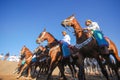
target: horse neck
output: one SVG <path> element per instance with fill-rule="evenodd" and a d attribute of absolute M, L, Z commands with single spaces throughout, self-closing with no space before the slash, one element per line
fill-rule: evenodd
<path fill-rule="evenodd" d="M 50 34 L 47 40 L 48 42 L 48 46 L 51 48 L 56 45 L 57 45 L 57 40 L 52 36 Z"/>
<path fill-rule="evenodd" d="M 87 35 L 84 33 L 82 28 L 76 19 L 74 21 L 74 25 L 72 26 L 74 29 L 76 37 L 76 43 L 80 43 L 87 39 Z"/>
<path fill-rule="evenodd" d="M 25 54 L 26 55 L 25 58 L 28 58 L 33 55 L 32 53 L 28 48 Z"/>

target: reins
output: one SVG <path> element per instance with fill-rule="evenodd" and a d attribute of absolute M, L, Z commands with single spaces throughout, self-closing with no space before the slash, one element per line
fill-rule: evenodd
<path fill-rule="evenodd" d="M 75 31 L 73 32 L 70 28 L 66 27 L 65 28 L 65 29 L 72 33 L 74 36 L 75 32 Z M 76 33 L 84 31 L 82 30 L 77 30 L 76 29 Z"/>

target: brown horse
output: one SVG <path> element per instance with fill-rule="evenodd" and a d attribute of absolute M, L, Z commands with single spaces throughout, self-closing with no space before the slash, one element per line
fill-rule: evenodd
<path fill-rule="evenodd" d="M 61 74 L 61 75 L 63 78 L 63 80 L 67 80 L 67 79 L 64 74 L 64 64 L 60 61 L 62 61 L 62 53 L 61 46 L 57 40 L 48 32 L 47 33 L 45 29 L 39 36 L 36 41 L 38 43 L 40 43 L 46 40 L 48 41 L 48 45 L 50 49 L 49 54 L 51 58 L 51 60 L 48 74 L 47 79 L 48 80 L 49 80 L 51 75 L 53 71 L 56 67 L 57 65 L 60 70 Z M 69 60 L 67 62 L 69 63 L 67 64 L 70 68 L 72 70 L 69 64 L 70 63 Z"/>
<path fill-rule="evenodd" d="M 36 60 L 35 67 L 35 71 L 38 66 L 39 68 L 39 72 L 37 76 L 38 78 L 39 76 L 39 74 L 42 73 L 47 73 L 49 69 L 50 59 L 49 54 L 48 56 L 49 50 L 47 47 L 40 46 L 38 47 L 34 50 L 34 54 L 36 55 L 37 62 Z"/>
<path fill-rule="evenodd" d="M 22 73 L 25 69 L 26 68 L 28 67 L 28 75 L 27 79 L 31 79 L 31 73 L 30 75 L 31 70 L 30 67 L 27 66 L 29 66 L 32 59 L 33 54 L 32 53 L 26 46 L 23 46 L 23 47 L 20 52 L 21 57 L 19 62 L 18 65 L 19 66 L 20 66 L 23 59 L 25 59 L 25 63 L 23 67 L 21 69 L 17 77 L 18 78 L 20 78 Z"/>
<path fill-rule="evenodd" d="M 78 60 L 79 62 L 77 63 L 81 65 L 79 66 L 78 64 L 79 68 L 79 76 L 78 74 L 79 80 L 85 80 L 85 75 L 83 67 L 84 67 L 84 61 L 85 57 L 94 57 L 98 62 L 101 68 L 102 72 L 106 78 L 108 80 L 109 80 L 107 72 L 105 68 L 102 64 L 100 60 L 100 59 L 99 55 L 101 54 L 106 60 L 106 61 L 110 63 L 109 60 L 108 54 L 105 54 L 102 52 L 101 51 L 97 44 L 96 40 L 93 38 L 90 32 L 91 31 L 86 31 L 83 29 L 82 28 L 74 16 L 73 15 L 69 17 L 63 21 L 62 22 L 61 24 L 66 28 L 71 27 L 74 29 L 74 32 L 76 36 L 76 43 L 75 48 L 76 46 L 79 50 L 80 53 L 82 53 L 78 55 L 81 57 L 77 58 L 80 60 Z M 109 50 L 115 57 L 118 62 L 120 61 L 120 57 L 119 59 L 117 49 L 115 45 L 110 39 L 106 38 L 106 39 L 109 43 Z M 118 74 L 117 69 L 115 69 L 116 65 L 115 64 L 114 69 L 115 71 L 118 76 Z M 81 59 L 78 58 L 83 58 Z M 119 79 L 119 76 L 118 77 Z"/>

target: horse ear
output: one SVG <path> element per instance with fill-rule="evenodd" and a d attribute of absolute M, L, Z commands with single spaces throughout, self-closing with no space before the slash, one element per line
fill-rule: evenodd
<path fill-rule="evenodd" d="M 45 27 L 43 31 L 44 31 L 45 33 L 46 29 Z"/>
<path fill-rule="evenodd" d="M 72 14 L 72 17 L 75 17 L 75 14 Z"/>
<path fill-rule="evenodd" d="M 26 45 L 22 46 L 25 47 L 26 47 Z"/>

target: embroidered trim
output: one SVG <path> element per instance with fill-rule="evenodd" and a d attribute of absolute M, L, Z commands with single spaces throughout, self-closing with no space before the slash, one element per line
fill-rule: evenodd
<path fill-rule="evenodd" d="M 39 62 L 45 61 L 47 58 L 47 57 L 44 58 L 39 60 Z"/>
<path fill-rule="evenodd" d="M 91 43 L 92 37 L 91 37 L 89 38 L 82 43 L 80 44 L 76 44 L 75 47 L 79 49 L 83 47 L 89 43 L 90 41 Z"/>

